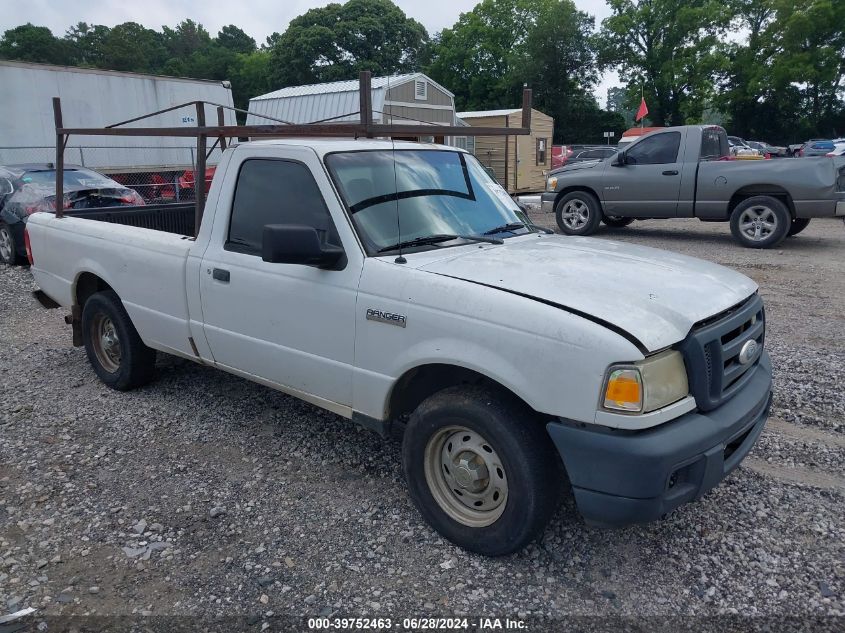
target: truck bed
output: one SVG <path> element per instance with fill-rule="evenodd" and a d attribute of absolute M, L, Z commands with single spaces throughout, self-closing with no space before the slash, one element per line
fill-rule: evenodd
<path fill-rule="evenodd" d="M 163 204 L 154 205 L 98 208 L 66 211 L 65 216 L 80 218 L 149 229 L 186 236 L 193 236 L 195 225 L 195 206 L 193 202 L 185 203 Z"/>

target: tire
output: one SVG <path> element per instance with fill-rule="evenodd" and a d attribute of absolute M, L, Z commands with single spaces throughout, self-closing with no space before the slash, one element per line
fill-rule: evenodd
<path fill-rule="evenodd" d="M 730 218 L 730 225 L 733 236 L 741 245 L 752 248 L 771 248 L 780 243 L 786 236 L 792 224 L 792 220 L 789 212 L 785 205 L 779 200 L 770 196 L 754 196 L 740 202 L 733 211 Z"/>
<path fill-rule="evenodd" d="M 22 259 L 18 254 L 17 244 L 11 229 L 5 222 L 0 222 L 0 262 L 9 265 L 15 265 L 21 263 Z"/>
<path fill-rule="evenodd" d="M 616 228 L 622 228 L 627 226 L 634 222 L 634 218 L 630 218 L 618 216 L 610 216 L 604 215 L 602 218 L 602 222 L 609 227 Z"/>
<path fill-rule="evenodd" d="M 403 436 L 403 471 L 412 500 L 427 522 L 440 534 L 462 548 L 489 556 L 500 556 L 518 551 L 541 533 L 557 507 L 562 476 L 559 470 L 559 459 L 544 427 L 531 410 L 508 394 L 478 387 L 458 386 L 442 390 L 423 401 L 411 416 Z"/>
<path fill-rule="evenodd" d="M 786 236 L 790 237 L 798 234 L 806 228 L 810 222 L 810 218 L 795 218 L 792 222 L 789 230 Z"/>
<path fill-rule="evenodd" d="M 102 291 L 94 294 L 85 302 L 82 313 L 82 325 L 83 341 L 89 361 L 98 377 L 108 386 L 119 391 L 126 391 L 146 384 L 153 380 L 156 352 L 142 342 L 118 296 L 112 291 Z"/>
<path fill-rule="evenodd" d="M 586 236 L 595 232 L 602 218 L 601 206 L 597 198 L 591 193 L 584 191 L 574 191 L 562 197 L 555 206 L 555 213 L 558 226 L 564 234 L 576 236 Z"/>

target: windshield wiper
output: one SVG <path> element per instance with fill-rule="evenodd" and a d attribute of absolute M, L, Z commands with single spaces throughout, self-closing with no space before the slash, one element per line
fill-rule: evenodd
<path fill-rule="evenodd" d="M 491 235 L 502 232 L 513 232 L 521 228 L 528 228 L 526 224 L 522 222 L 513 222 L 507 224 L 492 228 L 484 232 L 483 235 Z"/>
<path fill-rule="evenodd" d="M 394 244 L 378 249 L 379 253 L 391 251 L 403 248 L 433 244 L 458 239 L 462 239 L 470 241 L 497 244 L 503 244 L 502 239 L 488 237 L 481 235 L 438 234 L 420 237 Z"/>
<path fill-rule="evenodd" d="M 526 223 L 520 222 L 515 222 L 493 228 L 487 231 L 485 231 L 483 235 L 490 235 L 502 232 L 513 232 L 520 228 L 526 228 L 530 230 L 540 232 L 547 234 L 553 234 L 554 232 L 544 227 L 542 227 L 530 222 Z"/>

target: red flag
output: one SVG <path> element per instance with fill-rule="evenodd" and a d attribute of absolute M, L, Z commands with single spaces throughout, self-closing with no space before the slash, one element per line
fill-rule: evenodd
<path fill-rule="evenodd" d="M 645 98 L 644 96 L 640 102 L 640 108 L 637 112 L 637 116 L 633 121 L 639 121 L 643 119 L 648 113 L 648 107 L 645 103 Z"/>
<path fill-rule="evenodd" d="M 645 101 L 643 97 L 635 118 L 635 121 L 639 121 L 643 119 L 649 112 Z"/>

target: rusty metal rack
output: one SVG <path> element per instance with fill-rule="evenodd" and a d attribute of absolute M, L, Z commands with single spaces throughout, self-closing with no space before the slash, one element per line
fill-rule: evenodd
<path fill-rule="evenodd" d="M 359 77 L 359 111 L 342 117 L 360 115 L 359 122 L 332 123 L 326 120 L 303 124 L 291 123 L 263 115 L 255 115 L 275 122 L 274 124 L 252 125 L 224 125 L 224 109 L 246 112 L 232 107 L 198 101 L 187 102 L 100 128 L 74 128 L 64 126 L 60 97 L 53 97 L 53 105 L 56 135 L 56 217 L 63 217 L 63 204 L 64 150 L 71 135 L 96 136 L 197 137 L 197 158 L 195 184 L 195 232 L 199 231 L 204 209 L 206 194 L 205 174 L 207 157 L 218 144 L 225 151 L 228 138 L 335 137 L 368 138 L 402 136 L 430 136 L 434 131 L 439 136 L 515 136 L 530 134 L 532 99 L 532 91 L 524 88 L 521 128 L 444 126 L 431 124 L 377 124 L 373 122 L 371 71 L 362 71 Z M 196 110 L 197 127 L 127 127 L 123 126 L 178 109 L 193 106 Z M 217 125 L 206 125 L 205 105 L 217 106 Z M 208 149 L 208 138 L 215 138 L 214 144 Z"/>

